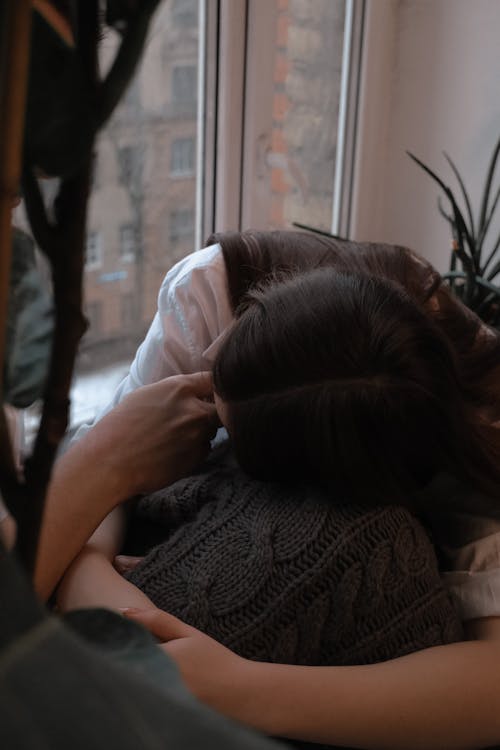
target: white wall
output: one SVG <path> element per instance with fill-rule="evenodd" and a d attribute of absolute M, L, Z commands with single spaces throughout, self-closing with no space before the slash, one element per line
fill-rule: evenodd
<path fill-rule="evenodd" d="M 458 166 L 471 193 L 476 210 L 490 154 L 500 133 L 500 0 L 367 0 L 366 39 L 363 74 L 359 147 L 357 151 L 352 236 L 358 239 L 373 239 L 407 245 L 427 256 L 441 271 L 448 266 L 449 235 L 446 223 L 437 212 L 436 202 L 440 190 L 405 154 L 406 149 L 413 152 L 454 185 L 454 179 L 441 151 L 446 150 Z"/>

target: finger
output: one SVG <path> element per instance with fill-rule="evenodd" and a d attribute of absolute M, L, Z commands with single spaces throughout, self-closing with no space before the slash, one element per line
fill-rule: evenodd
<path fill-rule="evenodd" d="M 185 385 L 189 386 L 190 390 L 200 399 L 208 399 L 213 400 L 213 391 L 214 393 L 212 376 L 211 372 L 205 371 L 182 376 Z"/>
<path fill-rule="evenodd" d="M 122 614 L 132 620 L 141 624 L 154 635 L 163 642 L 175 639 L 186 637 L 196 632 L 196 630 L 172 615 L 156 608 L 146 609 L 125 608 L 121 610 Z"/>
<path fill-rule="evenodd" d="M 197 400 L 197 405 L 201 413 L 202 419 L 207 422 L 208 425 L 213 426 L 215 425 L 220 426 L 220 419 L 216 408 L 214 404 L 201 400 Z"/>
<path fill-rule="evenodd" d="M 114 566 L 117 571 L 122 574 L 129 572 L 135 569 L 140 562 L 145 558 L 139 557 L 123 555 L 119 555 L 114 558 Z"/>

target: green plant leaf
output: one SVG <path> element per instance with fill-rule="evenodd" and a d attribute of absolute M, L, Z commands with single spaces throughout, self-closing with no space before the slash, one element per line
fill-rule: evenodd
<path fill-rule="evenodd" d="M 489 255 L 484 267 L 483 272 L 484 273 L 492 260 L 495 256 L 500 246 L 500 235 L 499 235 Z M 500 267 L 500 262 L 497 262 L 494 268 L 494 270 L 489 273 L 487 277 L 490 281 L 497 274 Z"/>
<path fill-rule="evenodd" d="M 463 234 L 466 238 L 470 249 L 473 250 L 474 246 L 474 242 L 469 233 L 463 216 L 451 190 L 438 175 L 412 153 L 407 151 L 408 156 L 418 165 L 442 188 L 451 204 L 454 216 L 454 222 L 458 233 Z M 475 259 L 472 255 L 471 258 L 467 258 L 463 249 L 461 259 L 465 266 L 471 270 L 475 264 Z M 460 244 L 460 237 L 458 237 L 459 242 Z"/>
<path fill-rule="evenodd" d="M 451 204 L 453 211 L 453 217 L 456 234 L 457 247 L 455 251 L 463 265 L 467 276 L 467 280 L 463 294 L 466 304 L 470 305 L 474 294 L 474 276 L 479 270 L 478 259 L 475 250 L 474 238 L 470 236 L 465 221 L 451 190 L 438 175 L 412 153 L 408 151 L 406 152 L 415 163 L 419 166 L 442 188 Z M 465 237 L 470 253 L 470 258 L 467 254 L 463 242 L 463 237 Z"/>
<path fill-rule="evenodd" d="M 478 239 L 478 246 L 481 248 L 495 212 L 500 198 L 500 187 L 499 185 L 489 213 L 480 231 Z M 491 260 L 491 254 L 488 259 Z"/>
<path fill-rule="evenodd" d="M 447 222 L 451 225 L 452 229 L 454 228 L 453 218 L 446 212 L 443 205 L 440 197 L 438 197 L 438 201 L 437 202 L 438 206 L 438 210 L 439 212 Z"/>
<path fill-rule="evenodd" d="M 485 279 L 481 277 L 476 277 L 476 284 L 481 287 L 495 294 L 500 298 L 500 287 Z"/>
<path fill-rule="evenodd" d="M 18 408 L 25 408 L 42 395 L 49 366 L 53 327 L 52 303 L 43 285 L 36 263 L 33 243 L 30 237 L 19 230 L 14 230 L 12 262 L 6 336 L 6 350 L 4 368 L 4 387 L 3 400 Z"/>
<path fill-rule="evenodd" d="M 314 227 L 298 222 L 292 222 L 292 226 L 309 231 L 316 234 L 329 237 L 341 241 L 348 241 L 348 238 L 340 236 L 319 228 Z"/>
<path fill-rule="evenodd" d="M 448 162 L 460 186 L 466 207 L 470 223 L 469 232 L 471 236 L 475 235 L 474 221 L 469 197 L 462 179 L 460 174 L 456 166 L 447 152 L 443 151 L 444 156 Z"/>
<path fill-rule="evenodd" d="M 500 151 L 500 137 L 497 142 L 491 158 L 481 203 L 479 223 L 479 228 L 483 227 L 485 222 L 488 209 L 489 198 L 494 174 L 495 173 L 496 165 Z"/>

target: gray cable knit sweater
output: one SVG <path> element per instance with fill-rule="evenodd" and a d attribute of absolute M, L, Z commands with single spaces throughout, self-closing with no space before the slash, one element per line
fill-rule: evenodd
<path fill-rule="evenodd" d="M 441 582 L 433 548 L 422 526 L 406 508 L 396 506 L 364 508 L 344 502 L 333 502 L 321 492 L 308 486 L 288 486 L 258 482 L 243 474 L 223 447 L 214 453 L 202 472 L 140 500 L 137 513 L 165 527 L 164 539 L 128 577 L 158 605 L 204 631 L 243 656 L 259 660 L 310 665 L 363 664 L 389 659 L 415 650 L 460 639 L 462 632 L 460 622 Z"/>

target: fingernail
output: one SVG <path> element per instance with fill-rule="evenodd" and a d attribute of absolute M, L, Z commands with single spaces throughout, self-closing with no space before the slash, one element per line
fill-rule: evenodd
<path fill-rule="evenodd" d="M 141 610 L 139 608 L 131 607 L 119 607 L 118 610 L 122 615 L 133 615 L 139 613 Z"/>

